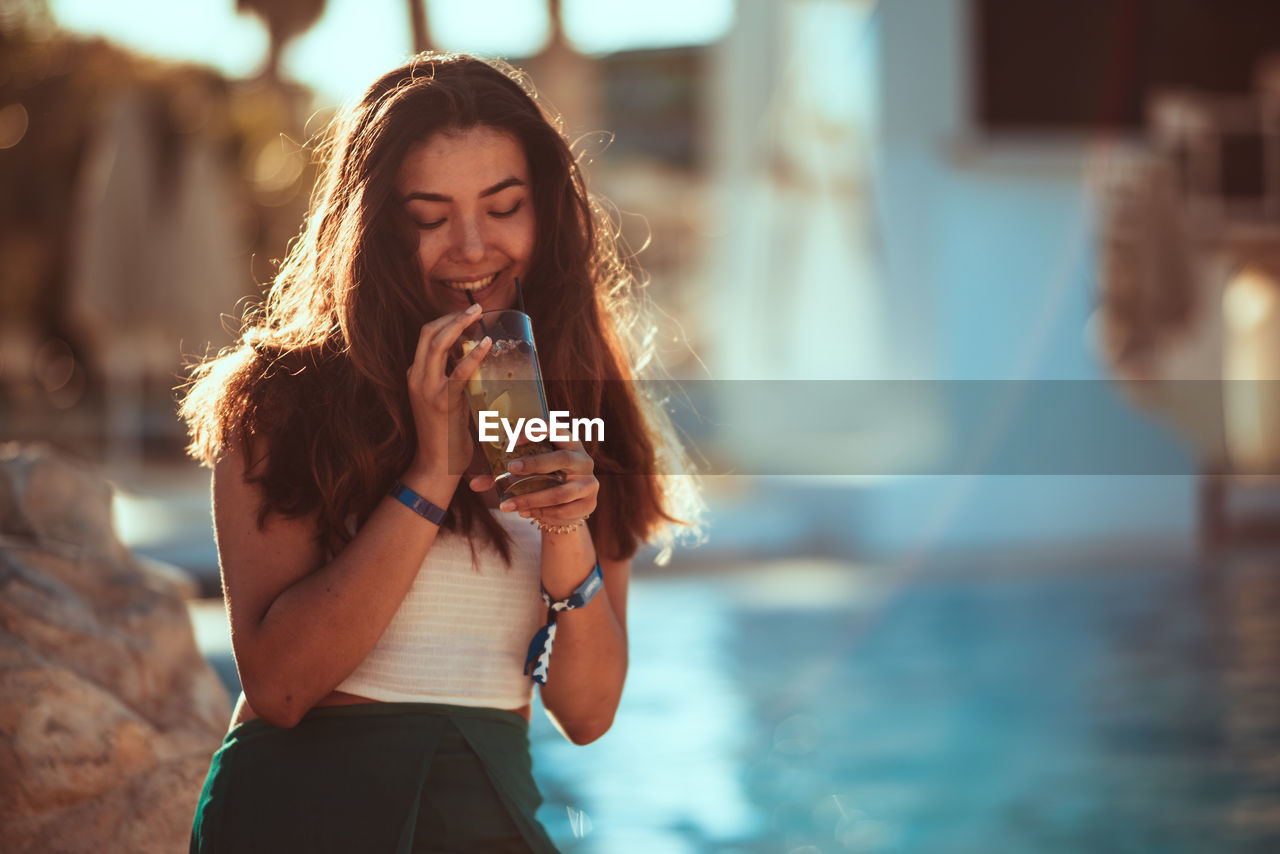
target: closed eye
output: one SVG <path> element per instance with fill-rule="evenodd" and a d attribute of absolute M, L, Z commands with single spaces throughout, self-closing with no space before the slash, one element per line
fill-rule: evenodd
<path fill-rule="evenodd" d="M 421 222 L 414 219 L 414 225 L 418 228 L 424 230 L 433 230 L 439 228 L 447 221 L 443 218 L 429 222 Z"/>
<path fill-rule="evenodd" d="M 505 218 L 514 215 L 521 207 L 523 203 L 523 199 L 519 200 L 511 208 L 501 211 L 491 211 L 490 216 L 497 218 Z"/>

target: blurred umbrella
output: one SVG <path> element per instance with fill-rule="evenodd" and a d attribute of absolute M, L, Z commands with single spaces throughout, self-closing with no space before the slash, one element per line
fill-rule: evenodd
<path fill-rule="evenodd" d="M 1228 282 L 1223 295 L 1224 320 L 1226 325 L 1224 371 L 1224 417 L 1229 458 L 1233 469 L 1240 472 L 1274 472 L 1280 469 L 1280 274 L 1276 251 L 1260 252 Z"/>
<path fill-rule="evenodd" d="M 413 40 L 413 49 L 416 54 L 431 49 L 431 38 L 426 16 L 425 5 L 426 0 L 407 0 Z"/>
<path fill-rule="evenodd" d="M 147 382 L 175 385 L 183 354 L 203 353 L 209 343 L 222 344 L 227 337 L 220 318 L 244 293 L 239 219 L 243 204 L 232 167 L 217 138 L 202 134 L 178 134 L 156 118 L 157 94 L 142 88 L 124 90 L 105 108 L 92 131 L 77 180 L 71 262 L 69 313 L 87 334 L 106 383 L 107 454 L 118 467 L 137 464 L 143 436 L 152 431 L 145 419 L 151 414 Z M 171 421 L 171 403 L 156 413 Z"/>
<path fill-rule="evenodd" d="M 870 132 L 870 54 L 866 34 L 872 8 L 863 4 L 797 0 L 743 20 L 729 41 L 725 97 L 739 101 L 721 178 L 732 216 L 719 264 L 719 304 L 710 361 L 716 380 L 827 382 L 770 386 L 739 382 L 719 382 L 717 412 L 722 418 L 721 447 L 740 471 L 805 471 L 804 458 L 817 443 L 847 471 L 861 470 L 860 459 L 871 457 L 882 472 L 902 457 L 904 466 L 935 439 L 903 430 L 902 425 L 930 425 L 925 401 L 891 407 L 885 399 L 865 397 L 876 384 L 849 382 L 882 379 L 889 368 L 884 357 L 882 287 L 868 143 Z M 761 56 L 772 57 L 777 74 L 760 75 L 771 88 L 766 98 L 738 80 Z M 779 388 L 801 395 L 788 406 L 760 406 L 759 390 Z"/>
<path fill-rule="evenodd" d="M 745 149 L 727 183 L 735 199 L 734 244 L 724 260 L 722 317 L 733 319 L 722 326 L 715 367 L 720 378 L 845 380 L 881 378 L 885 369 L 881 270 L 868 147 L 870 103 L 862 91 L 870 88 L 865 32 L 871 9 L 858 3 L 829 3 L 804 0 L 779 7 L 770 25 L 756 36 L 766 55 L 777 56 L 778 74 L 764 106 L 747 116 L 748 136 L 734 142 Z M 814 323 L 818 311 L 826 326 Z"/>
<path fill-rule="evenodd" d="M 259 16 L 266 25 L 270 40 L 269 52 L 263 75 L 275 80 L 280 79 L 279 66 L 284 47 L 291 40 L 313 26 L 323 13 L 325 6 L 324 0 L 236 0 L 236 7 L 239 12 L 247 11 Z"/>

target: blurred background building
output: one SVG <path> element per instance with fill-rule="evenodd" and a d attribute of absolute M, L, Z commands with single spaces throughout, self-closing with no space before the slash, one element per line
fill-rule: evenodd
<path fill-rule="evenodd" d="M 552 802 L 569 804 L 563 838 L 601 852 L 638 838 L 653 850 L 1078 850 L 1251 851 L 1280 838 L 1274 783 L 1276 689 L 1274 560 L 1244 548 L 1276 532 L 1280 413 L 1280 5 L 1264 0 L 1030 4 L 1016 0 L 717 0 L 694 2 L 201 0 L 176 9 L 56 0 L 2 0 L 0 33 L 0 438 L 46 439 L 106 465 L 121 486 L 119 524 L 135 547 L 217 581 L 204 475 L 185 462 L 173 398 L 185 358 L 230 343 L 242 300 L 259 296 L 300 222 L 314 173 L 306 145 L 338 104 L 415 49 L 435 46 L 501 54 L 526 71 L 559 109 L 650 284 L 662 362 L 683 387 L 682 425 L 712 477 L 710 543 L 676 561 L 680 573 L 640 586 L 635 607 L 677 622 L 677 637 L 638 628 L 632 644 L 661 653 L 637 662 L 628 695 L 653 713 L 609 743 L 575 754 L 546 742 Z M 667 738 L 666 762 L 701 781 L 685 802 L 652 767 L 634 815 L 595 791 L 644 738 Z M 713 604 L 682 623 L 663 604 L 696 588 Z M 1141 743 L 1122 768 L 1105 759 L 1128 734 Z M 693 657 L 683 680 L 662 669 L 667 657 Z M 1041 772 L 1007 757 L 1024 749 L 1047 763 Z M 1180 818 L 1160 814 L 1169 799 L 1190 805 Z M 994 755 L 991 785 L 970 785 Z M 1221 794 L 1203 797 L 1215 761 Z M 1145 792 L 1106 807 L 1105 792 Z M 1223 584 L 1200 596 L 1189 578 Z M 1037 796 L 1061 784 L 1065 801 Z"/>
<path fill-rule="evenodd" d="M 359 20 L 345 3 L 247 2 L 162 17 L 107 15 L 94 4 L 8 0 L 4 8 L 4 331 L 1 366 L 6 434 L 46 437 L 139 476 L 147 459 L 173 459 L 183 437 L 171 403 L 186 360 L 229 342 L 244 300 L 261 294 L 301 219 L 314 173 L 307 145 L 339 103 L 418 44 L 500 51 L 525 68 L 565 116 L 597 189 L 617 207 L 619 228 L 649 278 L 667 373 L 688 383 L 684 424 L 713 472 L 842 476 L 771 482 L 777 488 L 824 495 L 779 524 L 791 540 L 881 557 L 921 546 L 922 529 L 942 548 L 1070 538 L 1189 541 L 1207 526 L 1221 534 L 1230 511 L 1200 472 L 1230 470 L 1219 382 L 1225 375 L 1221 288 L 1247 258 L 1264 265 L 1277 196 L 1273 67 L 1265 2 L 1219 17 L 1188 1 L 1155 16 L 1139 5 L 1081 4 L 1048 23 L 999 2 L 709 2 L 679 13 L 558 2 L 498 4 L 509 25 L 494 33 L 448 3 L 376 3 Z M 1072 416 L 1108 439 L 1106 448 L 1079 447 L 1080 459 L 1054 451 L 1080 434 L 1067 422 L 1051 440 L 1024 420 L 1048 381 L 1078 382 Z M 1105 460 L 1141 447 L 1144 463 L 1113 471 Z M 787 382 L 792 405 L 760 407 L 778 388 L 757 381 Z M 1274 450 L 1253 448 L 1253 465 L 1274 466 Z M 227 49 L 211 52 L 201 30 L 222 36 Z M 1119 393 L 1107 382 L 1114 376 L 1135 381 Z"/>

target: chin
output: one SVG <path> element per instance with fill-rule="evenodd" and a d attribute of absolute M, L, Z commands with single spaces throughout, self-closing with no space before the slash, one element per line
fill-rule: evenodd
<path fill-rule="evenodd" d="M 514 287 L 480 297 L 477 301 L 481 305 L 482 311 L 486 312 L 513 309 L 518 310 L 519 306 Z M 463 300 L 467 299 L 464 293 Z M 468 299 L 467 305 L 471 304 Z"/>

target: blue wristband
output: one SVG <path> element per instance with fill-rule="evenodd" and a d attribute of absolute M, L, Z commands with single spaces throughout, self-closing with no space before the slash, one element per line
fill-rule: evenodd
<path fill-rule="evenodd" d="M 541 593 L 543 600 L 547 607 L 547 620 L 545 626 L 541 627 L 530 642 L 525 663 L 524 674 L 530 676 L 536 684 L 546 685 L 550 659 L 556 632 L 556 620 L 559 612 L 583 607 L 590 602 L 603 586 L 603 579 L 601 566 L 597 560 L 592 570 L 585 580 L 576 588 L 570 596 L 562 600 L 554 601 L 543 586 Z"/>
<path fill-rule="evenodd" d="M 447 512 L 431 502 L 407 486 L 402 481 L 397 481 L 393 486 L 389 494 L 419 515 L 436 525 L 441 526 Z"/>

